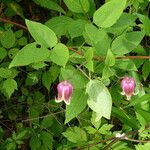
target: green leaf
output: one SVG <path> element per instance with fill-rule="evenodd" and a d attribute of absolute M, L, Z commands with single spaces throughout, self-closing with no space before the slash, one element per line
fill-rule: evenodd
<path fill-rule="evenodd" d="M 37 136 L 31 136 L 30 143 L 31 150 L 36 150 L 40 149 L 41 143 L 41 142 L 40 138 L 36 135 Z"/>
<path fill-rule="evenodd" d="M 149 68 L 150 64 L 150 61 L 145 61 L 143 65 L 142 70 L 144 79 L 145 81 L 150 73 L 150 66 Z"/>
<path fill-rule="evenodd" d="M 137 69 L 133 61 L 129 59 L 123 59 L 125 60 L 122 59 L 120 60 L 116 60 L 115 63 L 115 67 L 118 68 L 125 70 L 132 71 L 137 71 Z"/>
<path fill-rule="evenodd" d="M 85 24 L 87 24 L 87 21 L 86 21 L 82 19 L 77 19 L 79 20 L 74 20 L 71 22 L 70 23 L 69 27 L 68 25 L 68 29 L 69 35 L 70 35 L 72 39 L 76 37 L 82 36 L 85 28 Z"/>
<path fill-rule="evenodd" d="M 67 105 L 66 110 L 66 115 L 65 124 L 69 122 L 71 120 L 79 115 L 85 108 L 87 104 L 87 97 L 83 92 L 83 90 L 81 90 L 75 89 L 71 98 L 71 101 L 70 105 Z"/>
<path fill-rule="evenodd" d="M 100 133 L 106 135 L 110 132 L 107 132 L 111 130 L 110 129 L 114 126 L 111 124 L 106 124 L 102 125 L 102 126 L 99 130 Z"/>
<path fill-rule="evenodd" d="M 114 66 L 115 64 L 115 57 L 111 50 L 109 49 L 107 53 L 106 59 L 105 60 L 105 64 L 108 66 Z"/>
<path fill-rule="evenodd" d="M 63 35 L 67 34 L 68 29 L 70 25 L 70 23 L 74 20 L 72 18 L 65 16 L 56 16 L 58 17 L 54 17 L 46 22 L 45 25 L 47 26 L 55 32 L 55 34 L 59 36 L 59 37 Z"/>
<path fill-rule="evenodd" d="M 105 56 L 107 53 L 107 51 L 109 47 L 109 42 L 110 44 L 109 39 L 107 34 L 103 29 L 99 29 L 94 26 L 95 25 L 90 24 L 86 24 L 85 27 L 85 32 L 84 37 L 86 42 L 90 45 L 94 46 L 95 50 L 96 51 L 94 51 L 96 55 L 101 55 Z"/>
<path fill-rule="evenodd" d="M 96 25 L 103 28 L 107 28 L 113 25 L 118 20 L 122 13 L 125 8 L 126 4 L 126 0 L 112 0 L 108 2 L 103 5 L 94 13 L 93 20 Z"/>
<path fill-rule="evenodd" d="M 4 81 L 3 84 L 2 89 L 3 93 L 6 97 L 10 98 L 12 94 L 13 94 L 16 89 L 17 91 L 17 84 L 15 80 L 13 79 L 8 79 Z"/>
<path fill-rule="evenodd" d="M 51 116 L 47 117 L 42 120 L 41 127 L 44 128 L 48 128 L 52 126 L 53 122 L 53 118 L 54 117 Z"/>
<path fill-rule="evenodd" d="M 86 77 L 80 72 L 74 68 L 72 67 L 68 68 L 70 67 L 66 68 L 61 68 L 61 75 L 64 81 L 65 80 L 69 80 L 73 85 L 74 89 L 81 89 L 85 88 L 88 81 Z"/>
<path fill-rule="evenodd" d="M 150 19 L 146 16 L 139 14 L 137 14 L 137 15 L 142 23 L 143 23 L 145 32 L 147 36 L 150 36 Z"/>
<path fill-rule="evenodd" d="M 41 136 L 42 137 L 40 137 L 42 142 L 44 146 L 47 146 L 45 147 L 49 149 L 47 150 L 52 150 L 52 144 L 53 138 L 51 134 L 45 131 L 42 131 Z"/>
<path fill-rule="evenodd" d="M 65 66 L 69 59 L 69 53 L 68 49 L 64 44 L 58 43 L 53 49 L 50 56 L 51 61 L 57 64 L 58 65 L 65 67 Z"/>
<path fill-rule="evenodd" d="M 19 4 L 15 2 L 10 2 L 12 3 L 8 3 L 8 6 L 18 15 L 24 19 L 23 9 L 22 8 Z"/>
<path fill-rule="evenodd" d="M 144 33 L 139 31 L 134 31 L 127 33 L 123 34 L 115 39 L 112 44 L 112 52 L 117 55 L 121 55 L 126 54 L 130 52 L 136 48 L 140 43 L 144 36 Z"/>
<path fill-rule="evenodd" d="M 55 10 L 59 12 L 61 12 L 65 14 L 65 12 L 55 1 L 51 0 L 33 0 L 35 3 L 43 7 L 51 10 Z"/>
<path fill-rule="evenodd" d="M 84 56 L 87 62 L 84 66 L 90 71 L 94 72 L 94 65 L 92 60 L 93 58 L 93 48 L 89 48 L 84 54 Z"/>
<path fill-rule="evenodd" d="M 89 1 L 87 0 L 64 0 L 64 3 L 67 5 L 68 9 L 72 11 L 72 12 L 79 13 L 85 13 L 89 11 L 89 6 L 90 8 Z"/>
<path fill-rule="evenodd" d="M 128 106 L 126 106 L 126 108 L 129 107 L 138 105 L 142 103 L 143 102 L 148 102 L 150 99 L 150 94 L 146 94 L 138 98 L 132 100 Z"/>
<path fill-rule="evenodd" d="M 18 71 L 14 69 L 10 69 L 1 67 L 0 70 L 0 77 L 5 78 L 14 78 L 18 73 Z"/>
<path fill-rule="evenodd" d="M 5 49 L 2 47 L 0 47 L 0 61 L 4 59 L 7 55 L 7 53 L 6 49 Z"/>
<path fill-rule="evenodd" d="M 11 31 L 10 29 L 6 31 L 1 34 L 0 39 L 2 46 L 6 48 L 10 48 L 13 47 L 16 41 L 15 35 L 12 30 Z"/>
<path fill-rule="evenodd" d="M 80 143 L 86 141 L 87 141 L 87 139 L 86 132 L 82 129 L 78 127 L 71 127 L 73 128 L 69 128 L 64 132 L 62 133 L 63 135 L 64 136 L 70 141 L 73 143 Z"/>
<path fill-rule="evenodd" d="M 88 93 L 89 97 L 88 101 L 87 101 L 89 106 L 93 111 L 97 113 L 97 117 L 96 120 L 98 121 L 102 116 L 108 119 L 110 119 L 112 104 L 112 99 L 110 94 L 108 90 L 102 83 L 103 82 L 101 82 L 97 80 L 91 80 L 87 85 L 86 89 L 86 93 Z"/>
<path fill-rule="evenodd" d="M 50 48 L 55 46 L 56 45 L 58 41 L 57 42 L 57 38 L 55 34 L 51 29 L 44 25 L 40 23 L 32 21 L 26 19 L 26 24 L 30 33 L 37 43 L 42 44 L 44 46 L 48 48 L 50 47 Z"/>
<path fill-rule="evenodd" d="M 29 64 L 38 62 L 46 60 L 46 58 L 48 58 L 50 54 L 49 50 L 42 46 L 39 48 L 38 49 L 38 44 L 36 43 L 33 43 L 29 44 L 24 47 L 17 53 L 12 61 L 9 66 L 9 68 L 16 66 L 22 66 L 29 65 Z"/>
<path fill-rule="evenodd" d="M 141 144 L 135 145 L 135 149 L 138 150 L 149 150 L 150 148 L 150 143 L 144 143 L 146 144 Z"/>
<path fill-rule="evenodd" d="M 130 29 L 132 25 L 133 27 L 135 25 L 135 21 L 137 17 L 133 14 L 129 13 L 122 13 L 122 14 L 115 24 L 112 26 L 106 29 L 106 31 L 110 32 L 111 33 L 119 35 L 123 33 L 126 29 Z"/>
<path fill-rule="evenodd" d="M 138 127 L 138 123 L 135 117 L 132 116 L 128 114 L 123 110 L 118 108 L 113 107 L 112 110 L 112 116 L 116 117 L 120 120 L 125 124 L 133 128 L 133 129 L 137 129 Z"/>

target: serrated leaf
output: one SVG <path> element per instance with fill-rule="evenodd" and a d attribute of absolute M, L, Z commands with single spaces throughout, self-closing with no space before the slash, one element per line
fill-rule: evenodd
<path fill-rule="evenodd" d="M 64 3 L 67 5 L 68 9 L 72 11 L 72 12 L 79 13 L 85 13 L 89 11 L 89 6 L 90 8 L 89 1 L 87 0 L 64 0 Z"/>
<path fill-rule="evenodd" d="M 71 127 L 73 128 L 69 128 L 64 132 L 62 133 L 63 135 L 64 136 L 70 141 L 73 143 L 78 143 L 82 142 L 87 141 L 87 139 L 86 132 L 82 129 L 78 127 Z"/>
<path fill-rule="evenodd" d="M 88 101 L 87 101 L 90 108 L 100 116 L 99 118 L 98 116 L 96 120 L 98 121 L 102 116 L 108 119 L 110 119 L 112 105 L 112 101 L 111 96 L 108 90 L 102 83 L 103 82 L 101 82 L 97 80 L 90 80 L 88 84 L 87 85 L 86 89 L 86 93 L 88 93 L 89 97 Z"/>
<path fill-rule="evenodd" d="M 70 105 L 67 105 L 66 110 L 66 115 L 65 124 L 69 122 L 71 120 L 79 115 L 85 108 L 87 104 L 87 97 L 83 92 L 83 90 L 74 90 L 73 94 L 71 98 L 71 102 Z"/>
<path fill-rule="evenodd" d="M 48 58 L 50 54 L 49 50 L 44 47 L 41 46 L 40 48 L 37 47 L 37 43 L 33 43 L 29 44 L 24 47 L 17 53 L 12 61 L 9 66 L 9 68 L 16 66 L 22 66 L 29 65 L 29 64 L 38 62 L 46 60 L 46 58 Z"/>
<path fill-rule="evenodd" d="M 55 46 L 56 45 L 58 41 L 57 42 L 57 38 L 54 32 L 49 28 L 47 26 L 37 22 L 31 21 L 26 19 L 26 24 L 30 33 L 37 43 L 41 44 L 46 47 L 49 48 L 50 46 L 50 48 Z"/>
<path fill-rule="evenodd" d="M 142 69 L 144 79 L 145 81 L 150 73 L 150 61 L 145 61 L 147 62 L 144 62 Z"/>
<path fill-rule="evenodd" d="M 122 13 L 125 8 L 126 2 L 126 0 L 112 0 L 108 2 L 103 5 L 94 13 L 93 20 L 96 25 L 103 28 L 107 28 L 113 25 L 118 20 Z"/>
<path fill-rule="evenodd" d="M 12 94 L 13 94 L 16 89 L 17 91 L 17 84 L 15 80 L 13 79 L 8 79 L 3 82 L 2 90 L 5 96 L 8 96 L 6 97 L 10 98 Z"/>
<path fill-rule="evenodd" d="M 64 44 L 58 43 L 53 49 L 51 53 L 50 58 L 52 62 L 56 63 L 56 64 L 64 67 L 68 61 L 69 57 L 69 50 L 68 49 Z"/>
<path fill-rule="evenodd" d="M 2 47 L 0 47 L 0 61 L 4 59 L 7 55 L 7 53 L 6 49 L 5 49 Z"/>

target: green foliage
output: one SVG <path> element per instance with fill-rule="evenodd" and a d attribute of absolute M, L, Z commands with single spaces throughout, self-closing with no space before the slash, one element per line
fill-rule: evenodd
<path fill-rule="evenodd" d="M 115 22 L 116 24 L 117 19 L 118 20 L 122 13 L 125 8 L 126 4 L 126 0 L 112 0 L 108 2 L 98 9 L 94 14 L 93 19 L 95 24 L 100 27 L 105 28 L 111 27 Z"/>
<path fill-rule="evenodd" d="M 123 0 L 107 0 L 103 1 L 95 0 L 35 0 L 31 1 L 15 0 L 0 0 L 1 9 L 0 28 L 0 131 L 0 150 L 15 150 L 20 149 L 43 150 L 61 150 L 82 149 L 99 150 L 103 149 L 124 150 L 133 150 L 150 149 L 148 141 L 150 138 L 149 132 L 150 112 L 150 85 L 149 81 L 150 67 L 149 59 L 150 53 L 149 48 L 150 22 L 148 14 L 149 4 L 149 0 L 135 0 L 131 1 Z M 121 95 L 122 91 L 120 83 L 124 76 L 134 77 L 136 81 L 135 91 L 128 102 L 125 96 Z M 68 81 L 73 87 L 73 93 L 68 92 L 68 87 L 64 84 L 66 90 L 56 87 L 61 81 Z M 66 105 L 64 102 L 56 103 L 55 99 L 61 97 L 66 100 L 67 95 L 70 95 L 70 104 Z"/>

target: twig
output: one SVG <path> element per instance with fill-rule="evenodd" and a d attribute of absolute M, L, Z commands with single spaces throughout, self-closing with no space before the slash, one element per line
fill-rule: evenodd
<path fill-rule="evenodd" d="M 27 27 L 23 25 L 10 20 L 4 18 L 0 18 L 0 21 L 5 23 L 9 23 L 19 27 L 25 30 L 28 30 Z"/>
<path fill-rule="evenodd" d="M 49 114 L 44 116 L 32 118 L 28 119 L 22 120 L 22 122 L 27 122 L 39 119 L 46 118 L 50 116 L 54 115 L 65 112 L 63 109 L 62 111 L 61 111 L 54 113 Z"/>

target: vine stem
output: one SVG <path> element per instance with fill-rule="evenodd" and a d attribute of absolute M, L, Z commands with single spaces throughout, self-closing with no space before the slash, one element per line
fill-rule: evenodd
<path fill-rule="evenodd" d="M 119 59 L 150 59 L 150 56 L 117 56 L 114 58 Z M 69 47 L 68 49 L 71 51 L 72 51 L 78 54 L 79 55 L 84 56 L 84 54 L 82 52 L 78 51 L 73 48 Z M 92 59 L 99 61 L 101 61 L 105 59 L 105 57 L 100 57 L 96 56 Z"/>
<path fill-rule="evenodd" d="M 4 18 L 0 18 L 0 22 L 9 23 L 19 27 L 27 31 L 28 30 L 27 27 L 14 21 L 12 21 L 8 19 Z M 114 58 L 119 59 L 150 59 L 150 56 L 117 56 Z M 84 56 L 84 53 L 81 52 L 71 47 L 68 47 L 69 50 L 74 52 L 79 55 Z M 104 57 L 102 57 L 96 56 L 92 59 L 98 61 L 102 61 L 106 58 Z"/>
<path fill-rule="evenodd" d="M 13 21 L 9 20 L 5 18 L 0 18 L 0 21 L 5 23 L 9 23 L 19 27 L 25 30 L 28 30 L 26 26 L 23 25 Z"/>

